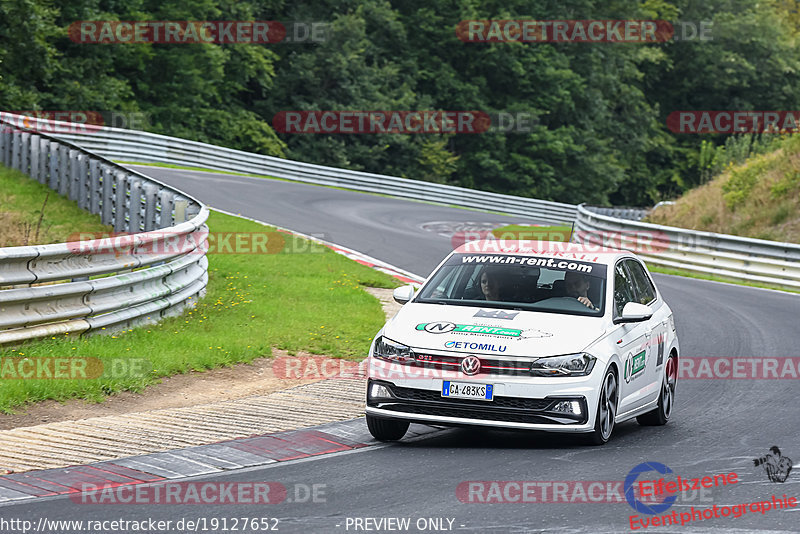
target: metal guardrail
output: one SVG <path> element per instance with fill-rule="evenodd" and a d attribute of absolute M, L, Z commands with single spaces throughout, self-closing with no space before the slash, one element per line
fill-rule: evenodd
<path fill-rule="evenodd" d="M 417 200 L 423 200 L 461 207 L 502 212 L 552 223 L 571 224 L 577 213 L 574 205 L 481 191 L 459 187 L 293 161 L 140 131 L 94 126 L 84 132 L 72 131 L 76 126 L 47 120 L 47 127 L 61 124 L 65 132 L 54 134 L 58 137 L 76 143 L 110 159 L 151 163 L 163 163 L 268 176 L 321 185 L 334 186 L 362 192 L 376 193 Z"/>
<path fill-rule="evenodd" d="M 0 248 L 0 345 L 57 334 L 86 332 L 101 329 L 112 331 L 179 313 L 204 293 L 207 282 L 206 245 L 208 208 L 190 196 L 148 177 L 125 168 L 72 143 L 0 119 L 0 160 L 6 166 L 19 170 L 73 200 L 82 208 L 101 216 L 101 221 L 124 235 L 113 238 L 54 244 Z"/>
<path fill-rule="evenodd" d="M 575 228 L 574 240 L 633 250 L 648 263 L 658 266 L 705 274 L 721 276 L 739 280 L 773 284 L 792 289 L 800 289 L 800 245 L 762 240 L 707 232 L 703 232 L 616 218 L 606 214 L 610 210 L 606 208 L 596 208 L 579 205 Z"/>
<path fill-rule="evenodd" d="M 595 213 L 615 218 L 629 220 L 639 221 L 645 217 L 649 210 L 642 208 L 634 208 L 614 207 L 610 208 L 606 207 L 591 207 L 590 210 Z"/>

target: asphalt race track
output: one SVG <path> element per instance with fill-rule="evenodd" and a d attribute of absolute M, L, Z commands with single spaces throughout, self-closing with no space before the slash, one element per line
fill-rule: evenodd
<path fill-rule="evenodd" d="M 323 239 L 361 252 L 422 276 L 427 276 L 451 249 L 449 240 L 436 232 L 420 229 L 423 224 L 441 222 L 464 222 L 509 224 L 523 221 L 518 217 L 510 217 L 477 211 L 457 209 L 375 195 L 357 193 L 333 188 L 275 180 L 142 166 L 131 166 L 136 170 L 194 195 L 211 207 L 246 216 Z"/>
<path fill-rule="evenodd" d="M 456 489 L 465 481 L 622 481 L 633 467 L 646 461 L 663 463 L 685 479 L 736 471 L 739 483 L 705 492 L 685 492 L 667 513 L 761 501 L 777 496 L 800 496 L 800 468 L 793 471 L 784 483 L 770 482 L 763 468 L 754 466 L 753 459 L 767 454 L 771 446 L 778 446 L 789 459 L 800 460 L 799 380 L 689 379 L 679 381 L 676 411 L 666 427 L 642 427 L 631 421 L 617 427 L 610 443 L 602 448 L 584 446 L 568 436 L 485 430 L 451 429 L 396 444 L 372 447 L 196 479 L 225 481 L 277 481 L 290 488 L 324 484 L 324 495 L 315 502 L 286 502 L 277 505 L 169 506 L 78 505 L 63 497 L 0 507 L 0 517 L 47 517 L 63 519 L 173 519 L 183 517 L 277 517 L 279 532 L 348 532 L 425 531 L 510 532 L 629 532 L 632 507 L 624 503 L 587 502 L 574 496 L 548 503 L 534 502 L 490 503 L 472 502 Z M 148 167 L 136 169 L 186 191 L 211 206 L 326 239 L 425 276 L 452 247 L 446 231 L 422 229 L 428 223 L 536 223 L 516 218 L 280 181 Z M 800 296 L 662 275 L 655 280 L 674 312 L 684 357 L 797 357 L 800 344 Z M 740 517 L 715 518 L 676 527 L 652 526 L 646 532 L 755 532 L 800 531 L 800 508 L 747 513 Z M 376 529 L 375 522 L 356 522 L 354 518 L 390 518 L 411 518 L 408 530 Z"/>

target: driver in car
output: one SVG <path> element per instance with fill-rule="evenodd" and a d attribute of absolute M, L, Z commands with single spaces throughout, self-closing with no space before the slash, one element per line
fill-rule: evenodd
<path fill-rule="evenodd" d="M 588 290 L 590 286 L 590 282 L 589 278 L 581 273 L 570 271 L 565 273 L 564 284 L 565 284 L 566 296 L 573 297 L 586 306 L 593 309 L 597 309 L 588 296 Z"/>

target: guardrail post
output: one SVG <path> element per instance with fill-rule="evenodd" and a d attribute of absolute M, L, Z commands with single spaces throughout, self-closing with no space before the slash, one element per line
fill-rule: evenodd
<path fill-rule="evenodd" d="M 128 186 L 126 173 L 122 171 L 114 172 L 115 182 L 114 225 L 114 232 L 122 232 L 128 230 L 128 223 L 126 219 L 127 207 L 126 208 L 127 198 L 127 192 Z"/>
<path fill-rule="evenodd" d="M 30 177 L 36 179 L 38 182 L 40 171 L 39 169 L 40 161 L 39 153 L 40 149 L 40 136 L 36 134 L 31 134 L 29 145 L 29 161 Z"/>
<path fill-rule="evenodd" d="M 114 223 L 114 190 L 115 183 L 113 169 L 109 166 L 105 164 L 101 164 L 101 168 L 102 192 L 100 200 L 101 208 L 101 220 L 103 224 L 109 225 Z"/>
<path fill-rule="evenodd" d="M 67 190 L 68 198 L 74 201 L 79 201 L 80 160 L 81 154 L 77 150 L 71 149 L 69 152 L 69 174 L 68 178 L 69 182 Z"/>
<path fill-rule="evenodd" d="M 195 217 L 200 211 L 200 206 L 194 202 L 189 202 L 188 206 L 187 206 L 185 218 L 189 220 Z"/>
<path fill-rule="evenodd" d="M 22 132 L 20 136 L 20 171 L 27 175 L 30 175 L 28 164 L 30 151 L 30 132 Z"/>
<path fill-rule="evenodd" d="M 89 157 L 85 154 L 78 154 L 78 178 L 77 182 L 78 196 L 77 200 L 80 208 L 85 210 L 89 210 L 90 200 L 91 193 L 89 189 L 90 184 L 89 167 Z"/>
<path fill-rule="evenodd" d="M 16 131 L 12 133 L 12 140 L 11 138 L 12 146 L 11 163 L 11 167 L 18 170 L 20 169 L 20 143 L 21 145 L 20 132 Z"/>
<path fill-rule="evenodd" d="M 102 195 L 101 182 L 100 161 L 91 157 L 88 162 L 89 168 L 89 190 L 87 191 L 88 197 L 88 208 L 91 213 L 96 214 L 100 214 L 100 200 Z"/>
<path fill-rule="evenodd" d="M 132 233 L 136 233 L 141 231 L 142 216 L 141 212 L 142 208 L 141 195 L 142 197 L 142 181 L 135 177 L 128 177 L 129 191 L 129 211 L 128 216 L 129 220 L 128 231 Z"/>
<path fill-rule="evenodd" d="M 0 161 L 4 166 L 6 163 L 6 147 L 7 143 L 6 136 L 6 131 L 8 127 L 4 123 L 0 122 Z"/>
<path fill-rule="evenodd" d="M 49 139 L 42 137 L 39 140 L 39 172 L 38 181 L 43 184 L 48 184 L 48 179 L 49 143 L 50 143 Z"/>
<path fill-rule="evenodd" d="M 159 191 L 160 205 L 158 228 L 164 228 L 174 225 L 173 217 L 174 201 L 175 201 L 174 194 L 166 188 Z"/>
<path fill-rule="evenodd" d="M 157 213 L 156 209 L 158 190 L 158 188 L 155 184 L 147 183 L 143 185 L 145 200 L 144 221 L 144 231 L 150 231 L 157 228 L 157 224 L 156 217 Z"/>
<path fill-rule="evenodd" d="M 189 202 L 184 197 L 180 197 L 174 201 L 175 208 L 173 219 L 173 224 L 179 224 L 187 220 L 187 209 Z"/>
<path fill-rule="evenodd" d="M 58 185 L 58 192 L 63 196 L 68 196 L 69 190 L 71 173 L 70 172 L 70 151 L 69 147 L 63 145 L 59 145 Z"/>
<path fill-rule="evenodd" d="M 0 155 L 3 165 L 8 166 L 10 165 L 11 151 L 11 127 L 3 122 L 0 126 Z"/>
<path fill-rule="evenodd" d="M 48 185 L 52 190 L 59 191 L 59 178 L 60 174 L 59 167 L 61 162 L 60 157 L 60 145 L 55 141 L 50 141 L 49 152 Z"/>

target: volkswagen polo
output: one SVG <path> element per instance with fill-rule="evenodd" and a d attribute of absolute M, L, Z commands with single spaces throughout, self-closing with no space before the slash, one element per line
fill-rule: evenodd
<path fill-rule="evenodd" d="M 641 260 L 633 253 L 605 248 L 598 249 L 576 244 L 480 241 L 463 244 L 444 259 L 418 291 L 411 285 L 395 289 L 393 298 L 404 306 L 377 334 L 369 350 L 366 418 L 370 433 L 381 442 L 402 439 L 411 422 L 444 425 L 471 425 L 584 434 L 591 444 L 606 444 L 616 424 L 635 417 L 641 425 L 665 425 L 672 415 L 676 390 L 679 349 L 673 315 Z"/>

